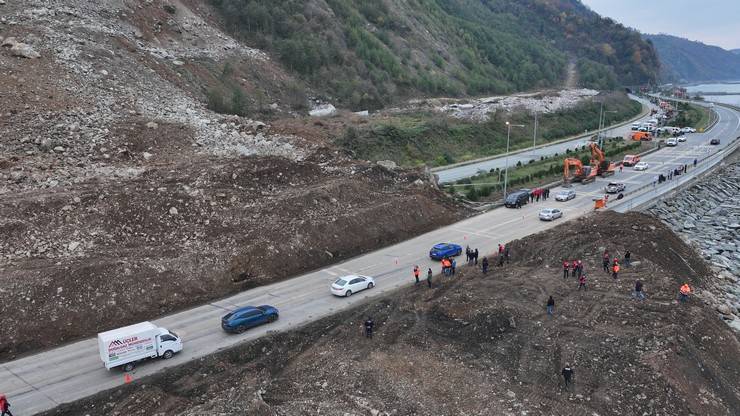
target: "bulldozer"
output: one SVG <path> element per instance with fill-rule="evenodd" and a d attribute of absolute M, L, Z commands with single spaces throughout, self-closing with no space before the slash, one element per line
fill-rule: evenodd
<path fill-rule="evenodd" d="M 564 169 L 563 178 L 565 185 L 574 182 L 581 182 L 586 184 L 594 181 L 598 171 L 590 166 L 584 166 L 579 159 L 571 158 L 566 158 L 564 161 Z"/>
<path fill-rule="evenodd" d="M 590 143 L 591 155 L 591 163 L 592 169 L 596 170 L 595 176 L 596 175 L 603 177 L 613 176 L 616 170 L 616 165 L 612 162 L 607 160 L 603 151 L 600 146 L 596 143 Z"/>

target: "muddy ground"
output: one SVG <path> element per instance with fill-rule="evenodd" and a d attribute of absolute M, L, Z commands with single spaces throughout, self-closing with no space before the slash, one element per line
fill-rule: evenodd
<path fill-rule="evenodd" d="M 484 275 L 475 268 L 462 268 L 456 277 L 438 280 L 435 288 L 410 287 L 297 330 L 265 338 L 48 412 L 47 415 L 190 415 L 213 414 L 296 415 L 736 415 L 740 406 L 740 342 L 714 311 L 697 297 L 682 305 L 676 302 L 678 287 L 686 279 L 698 292 L 713 274 L 699 256 L 657 220 L 646 215 L 605 212 L 574 221 L 512 243 L 513 262 Z M 616 281 L 599 269 L 603 249 L 619 255 L 630 249 L 634 266 L 624 269 Z M 560 262 L 564 258 L 583 258 L 588 279 L 588 292 L 579 292 L 574 278 L 562 279 Z M 365 340 L 358 325 L 370 315 L 376 322 L 375 337 Z M 575 369 L 575 383 L 566 389 L 559 374 L 566 361 Z M 643 280 L 648 299 L 640 303 L 629 295 L 636 279 Z M 546 316 L 544 304 L 550 294 L 557 302 L 553 319 Z"/>

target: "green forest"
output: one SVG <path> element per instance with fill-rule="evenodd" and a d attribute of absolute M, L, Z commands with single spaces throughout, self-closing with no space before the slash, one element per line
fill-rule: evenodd
<path fill-rule="evenodd" d="M 576 1 L 506 0 L 475 1 L 471 0 L 211 0 L 211 4 L 219 11 L 227 30 L 244 40 L 247 44 L 267 51 L 279 60 L 285 68 L 326 98 L 354 109 L 377 109 L 402 99 L 421 95 L 434 96 L 454 96 L 507 93 L 561 85 L 564 79 L 566 63 L 574 56 L 578 57 L 578 68 L 582 71 L 581 86 L 610 89 L 620 84 L 634 84 L 654 81 L 657 64 L 652 48 L 636 34 L 591 12 Z"/>

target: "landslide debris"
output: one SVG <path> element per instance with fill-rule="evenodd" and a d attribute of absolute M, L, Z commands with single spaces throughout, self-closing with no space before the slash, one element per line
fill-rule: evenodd
<path fill-rule="evenodd" d="M 77 414 L 104 415 L 165 414 L 338 415 L 735 415 L 740 407 L 740 342 L 699 297 L 680 304 L 675 300 L 679 284 L 687 280 L 699 293 L 712 274 L 700 257 L 657 219 L 641 214 L 621 214 L 606 212 L 585 217 L 512 243 L 512 262 L 485 275 L 473 267 L 460 268 L 455 278 L 437 278 L 437 288 L 409 287 L 294 331 L 276 334 L 95 396 L 45 413 L 56 416 Z M 603 250 L 618 256 L 631 249 L 633 266 L 622 270 L 617 281 L 599 269 Z M 561 259 L 582 258 L 588 278 L 588 292 L 578 291 L 575 278 L 562 279 Z M 575 368 L 575 384 L 566 389 L 559 374 L 566 362 Z M 359 325 L 370 315 L 377 322 L 373 339 L 365 339 Z M 640 303 L 629 296 L 636 279 L 642 280 L 648 298 Z M 557 300 L 554 317 L 548 319 L 544 308 L 549 294 Z"/>

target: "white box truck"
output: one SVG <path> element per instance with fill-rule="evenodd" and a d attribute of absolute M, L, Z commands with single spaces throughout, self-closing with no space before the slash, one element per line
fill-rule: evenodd
<path fill-rule="evenodd" d="M 99 354 L 107 370 L 120 366 L 125 371 L 132 371 L 139 360 L 161 357 L 168 360 L 176 353 L 182 350 L 182 341 L 178 335 L 166 329 L 158 327 L 149 322 L 145 322 L 112 330 L 98 334 Z"/>

